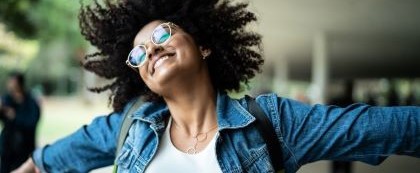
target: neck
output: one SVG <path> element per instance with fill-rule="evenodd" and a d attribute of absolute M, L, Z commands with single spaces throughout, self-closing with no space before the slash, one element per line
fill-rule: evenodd
<path fill-rule="evenodd" d="M 14 100 L 18 103 L 22 103 L 24 99 L 24 95 L 23 92 L 18 92 L 18 91 L 16 92 L 12 92 L 11 95 L 13 99 Z"/>
<path fill-rule="evenodd" d="M 211 84 L 210 80 L 203 79 L 205 81 L 201 80 L 197 81 L 193 84 L 189 83 L 180 87 L 173 87 L 176 88 L 182 88 L 171 92 L 176 94 L 163 98 L 167 104 L 171 114 L 173 120 L 181 129 L 184 133 L 188 135 L 192 135 L 209 130 L 217 125 L 216 106 L 216 93 Z M 187 87 L 189 86 L 195 86 L 193 87 Z"/>

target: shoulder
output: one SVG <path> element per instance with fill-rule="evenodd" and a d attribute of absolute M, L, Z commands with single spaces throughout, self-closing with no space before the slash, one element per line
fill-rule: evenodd
<path fill-rule="evenodd" d="M 28 92 L 26 92 L 25 91 L 24 96 L 26 99 L 27 100 L 31 101 L 30 102 L 38 104 L 39 102 L 39 98 L 35 97 L 32 93 Z"/>
<path fill-rule="evenodd" d="M 135 97 L 125 104 L 124 108 L 120 111 L 118 112 L 114 112 L 114 114 L 118 114 L 119 115 L 124 116 L 128 114 L 132 114 L 139 111 L 140 108 L 150 104 L 149 102 L 145 102 L 142 98 L 138 97 Z"/>
<path fill-rule="evenodd" d="M 295 100 L 290 98 L 278 96 L 276 93 L 269 93 L 265 94 L 258 95 L 255 100 L 262 106 L 267 106 L 271 109 L 275 109 L 273 108 L 280 109 L 304 109 L 309 108 L 312 106 L 310 104 Z M 276 110 L 279 111 L 281 110 Z"/>
<path fill-rule="evenodd" d="M 1 100 L 4 101 L 10 100 L 11 98 L 12 97 L 8 94 L 5 94 L 1 96 Z"/>
<path fill-rule="evenodd" d="M 306 103 L 301 102 L 293 99 L 278 96 L 276 93 L 266 93 L 268 94 L 263 94 L 259 95 L 256 97 L 256 101 L 273 123 L 275 125 L 279 125 L 282 121 L 286 121 L 290 119 L 288 118 L 294 117 L 295 114 L 305 114 L 309 111 L 311 110 L 312 106 Z"/>
<path fill-rule="evenodd" d="M 6 95 L 2 95 L 1 98 L 0 103 L 4 105 L 8 105 L 12 104 L 12 99 L 10 95 L 8 94 L 4 94 Z"/>

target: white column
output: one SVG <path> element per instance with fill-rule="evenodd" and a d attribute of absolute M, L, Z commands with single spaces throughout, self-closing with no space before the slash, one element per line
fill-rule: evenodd
<path fill-rule="evenodd" d="M 312 68 L 312 82 L 310 92 L 310 96 L 312 103 L 316 103 L 325 104 L 327 100 L 327 90 L 329 79 L 329 69 L 328 50 L 327 39 L 325 33 L 321 32 L 315 34 L 313 41 Z"/>

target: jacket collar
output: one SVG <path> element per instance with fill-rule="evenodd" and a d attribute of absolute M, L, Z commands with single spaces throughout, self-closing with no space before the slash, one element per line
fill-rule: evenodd
<path fill-rule="evenodd" d="M 244 127 L 246 126 L 255 120 L 255 117 L 250 114 L 238 101 L 231 98 L 224 92 L 218 92 L 216 109 L 218 125 L 219 125 L 219 131 L 225 129 L 234 129 Z M 159 103 L 150 102 L 146 102 L 135 111 L 131 117 L 138 120 L 150 123 L 152 126 L 156 126 L 158 128 L 165 128 L 164 121 L 170 113 L 166 103 L 163 102 Z"/>

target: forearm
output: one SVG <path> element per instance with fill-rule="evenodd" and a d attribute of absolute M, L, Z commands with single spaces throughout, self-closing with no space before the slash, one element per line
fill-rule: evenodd
<path fill-rule="evenodd" d="M 35 164 L 44 172 L 87 172 L 90 170 L 112 164 L 114 160 L 116 141 L 116 133 L 118 132 L 121 120 L 120 115 L 115 114 L 110 116 L 96 118 L 91 124 L 83 127 L 74 133 L 52 144 L 41 149 L 37 149 L 34 153 L 33 156 Z"/>
<path fill-rule="evenodd" d="M 348 126 L 342 126 L 342 137 L 345 137 L 341 143 L 345 146 L 349 147 L 348 151 L 341 156 L 337 156 L 339 160 L 356 160 L 363 161 L 370 164 L 380 164 L 387 156 L 395 154 L 407 155 L 411 156 L 420 157 L 420 107 L 379 107 L 361 106 L 360 114 L 350 115 L 344 115 L 349 118 L 342 117 L 347 121 Z"/>
<path fill-rule="evenodd" d="M 375 123 L 379 126 L 375 127 L 371 127 L 372 130 L 380 131 L 376 142 L 381 143 L 389 149 L 384 149 L 384 154 L 396 154 L 412 156 L 416 157 L 420 157 L 420 107 L 373 107 L 373 119 L 375 115 L 381 116 L 372 121 L 380 121 L 380 123 Z M 372 137 L 374 132 L 370 130 Z M 382 136 L 384 139 L 379 138 Z M 379 124 L 383 122 L 383 125 Z"/>
<path fill-rule="evenodd" d="M 361 104 L 356 104 L 345 108 L 340 108 L 332 106 L 323 106 L 319 105 L 312 108 L 299 122 L 299 128 L 293 133 L 297 136 L 286 137 L 287 141 L 294 143 L 295 150 L 298 150 L 297 154 L 298 158 L 302 164 L 320 160 L 362 161 L 366 163 L 375 165 L 380 163 L 388 156 L 394 154 L 401 154 L 420 157 L 420 107 L 373 107 Z"/>

